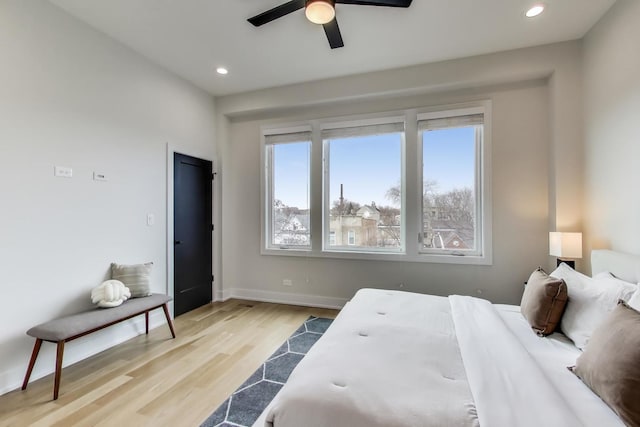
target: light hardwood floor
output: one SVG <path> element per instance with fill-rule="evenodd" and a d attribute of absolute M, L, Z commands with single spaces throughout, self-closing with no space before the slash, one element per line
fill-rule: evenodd
<path fill-rule="evenodd" d="M 0 426 L 186 426 L 198 426 L 271 354 L 311 315 L 332 318 L 338 313 L 333 310 L 234 300 L 221 303 L 213 303 L 178 317 L 175 321 L 177 339 L 172 339 L 167 326 L 162 326 L 94 356 L 63 369 L 59 400 L 52 401 L 53 375 L 31 382 L 26 391 L 16 390 L 0 397 Z"/>

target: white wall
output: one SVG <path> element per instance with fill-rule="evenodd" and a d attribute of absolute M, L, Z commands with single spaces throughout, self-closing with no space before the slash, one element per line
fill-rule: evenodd
<path fill-rule="evenodd" d="M 0 50 L 2 54 L 0 73 L 0 285 L 2 291 L 0 302 L 0 393 L 18 387 L 24 375 L 34 340 L 24 335 L 27 329 L 41 322 L 90 307 L 89 291 L 108 276 L 110 262 L 131 263 L 154 261 L 152 287 L 155 292 L 167 292 L 166 231 L 166 144 L 194 150 L 214 159 L 215 120 L 214 101 L 209 95 L 152 64 L 137 54 L 86 26 L 45 1 L 33 0 L 5 0 L 0 3 Z M 112 327 L 68 344 L 65 350 L 65 366 L 141 332 L 142 319 Z M 55 345 L 45 343 L 35 368 L 33 379 L 53 371 Z M 73 167 L 73 179 L 53 177 L 54 165 Z M 108 182 L 92 181 L 93 170 L 107 174 Z M 155 226 L 146 226 L 146 213 L 155 214 Z M 152 319 L 154 326 L 165 323 L 159 311 Z"/>
<path fill-rule="evenodd" d="M 636 0 L 618 0 L 607 14 L 586 36 L 584 46 L 585 123 L 585 151 L 586 225 L 585 246 L 588 252 L 591 248 L 609 248 L 620 251 L 640 254 L 640 197 L 637 189 L 640 184 L 640 138 L 639 134 L 640 104 L 640 56 L 637 51 L 640 38 L 640 2 Z"/>
<path fill-rule="evenodd" d="M 270 89 L 217 99 L 218 126 L 223 174 L 223 266 L 224 295 L 315 304 L 339 305 L 361 287 L 396 287 L 402 282 L 406 290 L 445 295 L 453 293 L 474 294 L 480 289 L 484 297 L 496 302 L 519 302 L 523 282 L 535 267 L 556 262 L 548 256 L 548 232 L 553 229 L 579 227 L 582 222 L 581 105 L 581 46 L 578 41 L 522 50 Z M 319 259 L 260 255 L 259 237 L 260 229 L 260 125 L 266 123 L 285 123 L 304 118 L 318 118 L 437 105 L 487 98 L 493 100 L 493 266 L 481 266 Z M 570 153 L 579 158 L 561 164 L 554 159 Z M 293 279 L 293 288 L 284 288 L 281 284 L 284 278 Z"/>

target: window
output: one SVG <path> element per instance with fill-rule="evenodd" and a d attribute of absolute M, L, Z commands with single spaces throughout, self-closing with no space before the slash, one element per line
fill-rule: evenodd
<path fill-rule="evenodd" d="M 348 245 L 352 246 L 356 244 L 355 236 L 356 234 L 354 230 L 349 230 L 348 233 Z"/>
<path fill-rule="evenodd" d="M 264 165 L 262 201 L 263 237 L 262 253 L 280 255 L 471 264 L 491 264 L 491 183 L 490 179 L 491 151 L 491 102 L 483 101 L 436 109 L 410 110 L 399 113 L 328 121 L 314 120 L 289 128 L 263 128 L 263 157 Z"/>
<path fill-rule="evenodd" d="M 404 122 L 383 123 L 374 124 L 363 124 L 359 126 L 337 127 L 326 126 L 322 131 L 325 167 L 325 214 L 324 234 L 328 234 L 328 246 L 325 250 L 371 252 L 397 252 L 402 250 L 404 243 L 400 230 L 402 214 L 401 204 L 402 156 L 404 140 Z M 331 232 L 339 236 L 337 240 L 331 240 Z"/>
<path fill-rule="evenodd" d="M 463 255 L 482 255 L 482 226 L 480 157 L 482 152 L 484 116 L 480 110 L 474 114 L 466 114 L 459 112 L 438 113 L 419 116 L 418 126 L 419 132 L 419 141 L 422 151 L 422 199 L 421 252 Z"/>
<path fill-rule="evenodd" d="M 310 188 L 310 161 L 311 133 L 307 131 L 281 134 L 265 135 L 266 161 L 266 179 L 267 185 L 266 198 L 266 235 L 267 247 L 284 249 L 288 248 L 309 249 L 311 245 L 309 192 Z"/>

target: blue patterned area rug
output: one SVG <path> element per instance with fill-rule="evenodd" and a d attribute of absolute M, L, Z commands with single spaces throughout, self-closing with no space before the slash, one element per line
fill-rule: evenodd
<path fill-rule="evenodd" d="M 251 427 L 285 383 L 293 370 L 315 343 L 324 333 L 334 319 L 320 318 L 312 316 L 299 327 L 276 352 L 271 355 L 235 392 L 202 423 L 200 427 Z"/>

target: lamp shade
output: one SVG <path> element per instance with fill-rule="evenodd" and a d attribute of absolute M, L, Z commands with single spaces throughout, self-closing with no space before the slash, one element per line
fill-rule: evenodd
<path fill-rule="evenodd" d="M 582 258 L 582 233 L 576 232 L 549 232 L 549 252 L 551 256 L 555 256 L 560 258 L 577 259 Z"/>

